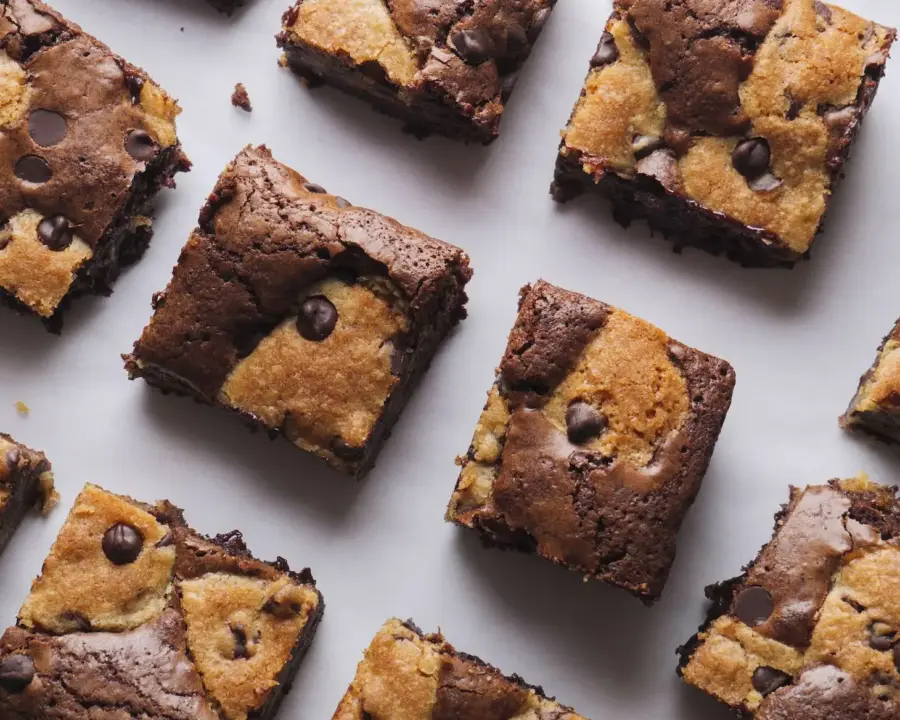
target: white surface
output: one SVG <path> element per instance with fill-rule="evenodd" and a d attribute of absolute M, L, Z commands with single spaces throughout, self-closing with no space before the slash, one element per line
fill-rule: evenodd
<path fill-rule="evenodd" d="M 49 454 L 63 502 L 46 521 L 29 518 L 0 560 L 0 619 L 10 624 L 80 487 L 86 480 L 145 500 L 168 498 L 185 509 L 189 522 L 206 534 L 241 528 L 251 549 L 262 558 L 286 557 L 296 567 L 311 566 L 327 601 L 326 617 L 279 718 L 329 719 L 374 631 L 390 616 L 413 617 L 425 630 L 440 627 L 456 646 L 537 683 L 592 719 L 721 720 L 729 715 L 675 678 L 675 648 L 694 632 L 704 613 L 703 587 L 736 574 L 770 536 L 773 512 L 787 499 L 787 487 L 865 471 L 886 483 L 896 479 L 896 457 L 842 434 L 836 422 L 881 339 L 899 313 L 896 185 L 899 147 L 894 126 L 900 110 L 900 60 L 892 61 L 812 260 L 791 271 L 751 271 L 693 250 L 678 255 L 639 224 L 625 232 L 611 221 L 607 205 L 587 197 L 560 210 L 547 195 L 558 141 L 609 10 L 609 0 L 560 0 L 510 102 L 499 141 L 487 149 L 436 139 L 420 142 L 400 132 L 399 124 L 332 90 L 306 91 L 292 74 L 278 67 L 274 38 L 288 0 L 258 0 L 229 20 L 197 0 L 55 0 L 57 8 L 149 73 L 183 104 L 179 135 L 195 166 L 159 204 L 156 234 L 144 261 L 121 277 L 111 298 L 82 300 L 68 316 L 62 338 L 51 336 L 34 320 L 0 312 L 0 428 Z M 470 316 L 447 343 L 407 408 L 371 476 L 358 485 L 322 467 L 288 445 L 249 433 L 228 415 L 127 382 L 119 355 L 128 351 L 150 315 L 150 295 L 166 285 L 172 266 L 218 173 L 244 144 L 266 142 L 282 161 L 334 192 L 467 249 L 476 272 L 470 287 Z M 583 580 L 538 558 L 481 549 L 475 537 L 441 520 L 456 477 L 454 456 L 465 451 L 514 317 L 518 287 L 539 277 L 615 304 L 658 324 L 677 339 L 732 361 L 738 380 L 734 400 L 700 496 L 679 537 L 679 554 L 662 603 L 649 610 L 621 591 Z M 892 0 L 845 0 L 844 5 L 880 22 L 900 27 L 900 5 Z M 251 116 L 231 107 L 229 97 L 237 81 L 245 82 L 255 108 Z M 12 405 L 24 400 L 33 412 L 21 419 Z"/>

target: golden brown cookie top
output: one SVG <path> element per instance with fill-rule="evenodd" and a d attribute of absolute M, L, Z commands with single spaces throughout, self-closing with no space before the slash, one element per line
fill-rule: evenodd
<path fill-rule="evenodd" d="M 0 177 L 0 288 L 45 318 L 53 315 L 81 267 L 92 257 L 101 238 L 118 219 L 130 197 L 132 182 L 160 152 L 177 144 L 174 120 L 180 109 L 149 77 L 37 0 L 20 0 L 0 5 L 0 162 L 5 167 Z"/>
<path fill-rule="evenodd" d="M 769 720 L 788 717 L 802 720 L 830 716 L 887 720 L 900 711 L 900 613 L 900 511 L 893 491 L 862 478 L 792 491 L 791 502 L 778 517 L 775 536 L 741 578 L 720 587 L 719 613 L 684 650 L 683 678 L 735 708 L 755 713 L 754 717 Z"/>
<path fill-rule="evenodd" d="M 469 720 L 585 720 L 568 708 L 544 697 L 540 690 L 527 685 L 517 677 L 509 678 L 477 658 L 459 653 L 438 634 L 425 635 L 411 623 L 392 619 L 387 622 L 375 636 L 357 670 L 357 674 L 335 713 L 333 720 L 363 720 L 370 717 L 398 720 L 453 720 L 460 717 Z"/>
<path fill-rule="evenodd" d="M 763 232 L 795 253 L 805 253 L 819 227 L 831 189 L 863 107 L 859 107 L 869 78 L 881 75 L 895 32 L 817 0 L 675 0 L 619 0 L 597 51 L 581 97 L 564 134 L 561 155 L 578 159 L 585 173 L 598 177 L 609 171 L 628 178 L 643 174 L 656 178 L 666 190 Z"/>

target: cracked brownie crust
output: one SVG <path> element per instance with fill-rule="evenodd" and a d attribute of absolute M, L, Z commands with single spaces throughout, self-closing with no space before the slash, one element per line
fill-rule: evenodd
<path fill-rule="evenodd" d="M 893 443 L 900 442 L 900 321 L 898 321 L 888 336 L 884 338 L 872 367 L 861 377 L 857 392 L 846 412 L 840 419 L 841 426 L 849 430 L 868 434 L 881 440 Z"/>
<path fill-rule="evenodd" d="M 789 504 L 777 515 L 774 537 L 740 577 L 706 589 L 712 605 L 707 623 L 687 645 L 680 649 L 680 672 L 685 681 L 709 693 L 745 717 L 760 720 L 817 720 L 826 716 L 848 720 L 890 720 L 900 714 L 900 604 L 900 511 L 894 490 L 860 478 L 792 490 Z"/>
<path fill-rule="evenodd" d="M 38 315 L 52 331 L 61 327 L 61 313 L 71 298 L 86 293 L 109 294 L 112 282 L 122 267 L 140 258 L 151 236 L 150 201 L 161 186 L 172 185 L 173 174 L 190 167 L 174 132 L 178 105 L 145 74 L 38 0 L 5 0 L 0 3 L 0 231 L 0 299 L 17 309 Z"/>
<path fill-rule="evenodd" d="M 50 465 L 43 453 L 31 449 L 14 441 L 10 436 L 0 433 L 0 554 L 30 508 L 37 507 L 46 513 L 56 504 L 58 497 L 54 489 L 54 483 Z"/>
<path fill-rule="evenodd" d="M 730 364 L 678 343 L 650 324 L 603 303 L 540 281 L 522 289 L 518 317 L 468 454 L 460 460 L 462 468 L 446 519 L 478 531 L 488 544 L 537 553 L 561 565 L 628 590 L 649 604 L 659 598 L 674 558 L 676 534 L 697 493 L 730 403 L 735 377 Z"/>
<path fill-rule="evenodd" d="M 749 265 L 791 265 L 809 251 L 863 118 L 874 98 L 896 31 L 862 19 L 838 7 L 814 0 L 618 0 L 593 59 L 583 90 L 563 136 L 552 191 L 557 200 L 565 201 L 592 187 L 612 199 L 616 217 L 624 224 L 641 217 L 680 246 L 692 244 Z"/>
<path fill-rule="evenodd" d="M 273 717 L 313 637 L 325 605 L 308 570 L 293 574 L 282 557 L 272 564 L 253 559 L 237 531 L 209 539 L 192 532 L 184 522 L 181 511 L 165 501 L 151 507 L 88 485 L 78 498 L 22 608 L 17 623 L 0 637 L 0 715 L 6 720 L 85 720 L 103 717 L 139 717 L 146 720 L 267 720 Z"/>
<path fill-rule="evenodd" d="M 426 635 L 410 621 L 403 622 L 393 618 L 385 624 L 374 638 L 357 670 L 357 674 L 334 715 L 332 720 L 455 720 L 460 717 L 469 720 L 585 720 L 571 709 L 545 696 L 541 688 L 529 686 L 516 675 L 509 677 L 475 657 L 457 652 L 439 633 Z"/>
<path fill-rule="evenodd" d="M 555 0 L 299 0 L 284 16 L 278 43 L 285 51 L 283 63 L 312 83 L 327 82 L 372 102 L 379 110 L 403 119 L 411 131 L 419 135 L 435 132 L 454 138 L 486 143 L 496 138 L 503 110 L 519 73 L 552 10 Z"/>
<path fill-rule="evenodd" d="M 248 148 L 226 169 L 201 213 L 199 225 L 183 250 L 167 290 L 155 297 L 155 314 L 125 364 L 130 374 L 163 389 L 189 394 L 201 401 L 233 410 L 255 425 L 319 456 L 340 470 L 359 476 L 371 466 L 394 421 L 449 330 L 465 315 L 465 286 L 471 275 L 466 253 L 331 194 L 274 160 L 266 148 Z"/>

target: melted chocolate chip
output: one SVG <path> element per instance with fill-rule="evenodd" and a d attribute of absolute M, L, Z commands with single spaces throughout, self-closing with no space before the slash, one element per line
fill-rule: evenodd
<path fill-rule="evenodd" d="M 34 155 L 26 155 L 19 159 L 15 166 L 14 171 L 15 175 L 22 180 L 37 184 L 43 184 L 50 180 L 52 176 L 52 170 L 49 164 L 43 159 Z"/>
<path fill-rule="evenodd" d="M 344 209 L 351 207 L 353 205 L 349 201 L 344 198 L 339 196 L 335 196 L 335 203 L 339 208 Z"/>
<path fill-rule="evenodd" d="M 450 38 L 450 42 L 464 61 L 471 65 L 477 65 L 487 60 L 491 55 L 491 41 L 489 36 L 484 32 L 478 29 L 468 29 L 457 32 Z"/>
<path fill-rule="evenodd" d="M 231 626 L 231 630 L 234 640 L 234 644 L 233 659 L 245 659 L 249 657 L 247 646 L 247 636 L 246 631 L 243 625 L 239 623 Z"/>
<path fill-rule="evenodd" d="M 760 192 L 769 191 L 781 186 L 781 180 L 772 174 L 770 169 L 771 151 L 768 142 L 762 138 L 753 138 L 739 142 L 732 153 L 732 163 L 736 170 L 747 179 L 752 190 Z"/>
<path fill-rule="evenodd" d="M 119 522 L 109 528 L 104 535 L 102 542 L 102 548 L 107 558 L 115 565 L 126 565 L 134 562 L 140 554 L 143 546 L 143 538 L 137 529 L 127 524 Z"/>
<path fill-rule="evenodd" d="M 822 18 L 825 22 L 830 24 L 832 20 L 832 11 L 827 5 L 819 0 L 814 0 L 814 6 L 816 14 Z"/>
<path fill-rule="evenodd" d="M 306 182 L 303 186 L 305 190 L 311 193 L 318 194 L 327 194 L 327 190 L 318 184 Z"/>
<path fill-rule="evenodd" d="M 748 586 L 741 591 L 735 600 L 733 610 L 735 616 L 750 627 L 755 627 L 764 623 L 770 617 L 774 610 L 774 604 L 771 596 L 767 590 L 760 586 Z"/>
<path fill-rule="evenodd" d="M 582 444 L 599 436 L 607 426 L 607 418 L 586 402 L 576 401 L 569 406 L 566 413 L 567 434 L 570 441 L 576 444 Z"/>
<path fill-rule="evenodd" d="M 66 248 L 72 243 L 74 236 L 73 228 L 70 222 L 62 215 L 42 219 L 37 228 L 37 233 L 40 240 L 49 250 L 60 251 Z"/>
<path fill-rule="evenodd" d="M 332 443 L 332 450 L 337 457 L 349 461 L 355 461 L 361 459 L 364 453 L 365 448 L 351 445 L 342 438 L 336 437 Z"/>
<path fill-rule="evenodd" d="M 0 685 L 7 693 L 18 694 L 24 691 L 31 683 L 36 673 L 34 663 L 30 656 L 20 654 L 12 654 L 0 661 Z"/>
<path fill-rule="evenodd" d="M 153 158 L 158 150 L 152 137 L 145 131 L 136 129 L 129 132 L 125 141 L 125 149 L 132 158 L 140 162 L 145 162 Z"/>
<path fill-rule="evenodd" d="M 131 95 L 133 104 L 138 104 L 140 101 L 142 90 L 145 80 L 139 76 L 135 75 L 126 75 L 126 84 Z"/>
<path fill-rule="evenodd" d="M 615 42 L 614 36 L 608 32 L 604 32 L 598 45 L 595 53 L 590 61 L 590 65 L 593 69 L 605 66 L 615 62 L 619 57 L 619 52 Z"/>
<path fill-rule="evenodd" d="M 28 121 L 29 134 L 35 143 L 43 147 L 53 146 L 63 140 L 67 132 L 67 124 L 65 118 L 57 112 L 43 109 L 36 109 L 30 113 Z"/>
<path fill-rule="evenodd" d="M 338 312 L 334 305 L 324 296 L 318 295 L 307 298 L 302 304 L 297 319 L 297 328 L 303 338 L 313 341 L 321 341 L 330 336 L 334 329 L 338 320 Z"/>
<path fill-rule="evenodd" d="M 754 672 L 752 678 L 753 687 L 761 694 L 765 697 L 781 687 L 790 683 L 792 679 L 790 675 L 774 668 L 765 666 L 760 666 Z"/>

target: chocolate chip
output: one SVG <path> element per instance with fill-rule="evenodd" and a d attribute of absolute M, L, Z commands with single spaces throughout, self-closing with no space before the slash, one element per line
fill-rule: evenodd
<path fill-rule="evenodd" d="M 743 622 L 752 628 L 765 623 L 774 611 L 774 604 L 771 596 L 767 590 L 760 586 L 748 586 L 741 591 L 734 602 L 733 613 Z"/>
<path fill-rule="evenodd" d="M 351 445 L 342 438 L 336 437 L 332 443 L 332 450 L 337 457 L 349 461 L 355 461 L 361 459 L 364 453 L 365 448 Z"/>
<path fill-rule="evenodd" d="M 619 52 L 615 42 L 614 36 L 608 32 L 604 32 L 597 47 L 597 49 L 590 61 L 591 68 L 599 68 L 614 63 L 619 57 Z"/>
<path fill-rule="evenodd" d="M 162 548 L 174 545 L 175 541 L 175 537 L 174 533 L 170 529 L 156 544 L 155 548 Z"/>
<path fill-rule="evenodd" d="M 18 694 L 24 691 L 31 683 L 36 673 L 33 660 L 28 655 L 18 654 L 12 654 L 0 661 L 0 685 L 7 693 Z"/>
<path fill-rule="evenodd" d="M 321 186 L 317 184 L 308 182 L 303 185 L 305 190 L 311 193 L 320 194 L 327 194 L 327 191 Z"/>
<path fill-rule="evenodd" d="M 57 112 L 43 109 L 36 109 L 30 113 L 28 122 L 29 134 L 35 143 L 43 147 L 53 146 L 61 141 L 67 133 L 67 124 L 65 118 Z"/>
<path fill-rule="evenodd" d="M 17 177 L 25 181 L 37 184 L 45 183 L 51 179 L 52 175 L 52 170 L 49 164 L 43 159 L 34 155 L 26 155 L 19 159 L 14 168 L 14 172 Z"/>
<path fill-rule="evenodd" d="M 231 630 L 234 640 L 234 646 L 233 659 L 245 659 L 249 657 L 247 646 L 247 636 L 246 631 L 243 625 L 239 623 L 231 626 Z"/>
<path fill-rule="evenodd" d="M 42 219 L 37 228 L 37 233 L 39 238 L 44 245 L 51 250 L 60 251 L 66 248 L 72 243 L 74 235 L 72 225 L 62 214 Z"/>
<path fill-rule="evenodd" d="M 760 666 L 754 672 L 752 678 L 753 687 L 761 694 L 765 697 L 781 687 L 790 683 L 792 678 L 788 674 L 774 668 L 766 666 Z"/>
<path fill-rule="evenodd" d="M 111 562 L 116 565 L 130 564 L 136 560 L 140 554 L 143 546 L 143 538 L 139 531 L 130 525 L 120 522 L 109 528 L 104 535 L 102 542 L 102 546 L 104 553 Z"/>
<path fill-rule="evenodd" d="M 816 14 L 820 16 L 827 23 L 831 23 L 832 19 L 832 12 L 830 8 L 824 3 L 819 0 L 814 0 L 814 6 Z"/>
<path fill-rule="evenodd" d="M 529 41 L 533 43 L 539 36 L 549 17 L 551 8 L 545 7 L 535 13 L 529 26 L 527 33 Z"/>
<path fill-rule="evenodd" d="M 11 470 L 17 468 L 20 458 L 20 453 L 19 449 L 14 447 L 7 451 L 6 458 L 7 467 Z"/>
<path fill-rule="evenodd" d="M 768 142 L 762 138 L 753 138 L 739 142 L 732 153 L 732 163 L 736 170 L 747 179 L 752 190 L 760 192 L 773 190 L 782 184 L 780 180 L 770 172 L 771 151 Z"/>
<path fill-rule="evenodd" d="M 137 129 L 129 132 L 126 137 L 125 148 L 129 155 L 134 159 L 140 162 L 145 162 L 153 158 L 158 150 L 152 137 L 147 132 Z"/>
<path fill-rule="evenodd" d="M 869 635 L 869 644 L 871 648 L 881 652 L 886 652 L 891 650 L 895 643 L 896 639 L 896 633 L 890 626 L 885 623 L 879 622 L 874 622 L 868 627 Z"/>
<path fill-rule="evenodd" d="M 484 31 L 477 29 L 467 29 L 455 33 L 450 39 L 451 43 L 463 60 L 468 64 L 477 65 L 487 60 L 491 55 L 491 39 Z"/>
<path fill-rule="evenodd" d="M 315 341 L 321 341 L 330 336 L 336 325 L 338 318 L 338 312 L 334 305 L 324 296 L 318 295 L 307 298 L 302 304 L 297 319 L 297 325 L 299 333 L 308 340 Z"/>
<path fill-rule="evenodd" d="M 145 80 L 139 76 L 135 75 L 126 75 L 126 84 L 131 95 L 134 104 L 138 104 L 140 101 L 142 90 Z"/>
<path fill-rule="evenodd" d="M 607 425 L 607 418 L 586 402 L 576 401 L 569 405 L 566 414 L 567 435 L 571 443 L 582 444 L 600 435 Z"/>
<path fill-rule="evenodd" d="M 271 597 L 264 605 L 262 610 L 280 619 L 290 619 L 297 616 L 302 609 L 301 605 L 295 602 L 280 602 Z"/>
<path fill-rule="evenodd" d="M 352 204 L 344 198 L 339 196 L 335 196 L 335 202 L 338 207 L 342 209 L 350 208 Z"/>

